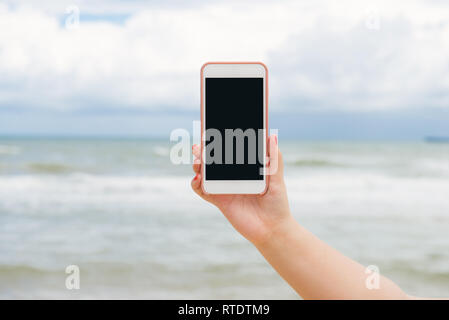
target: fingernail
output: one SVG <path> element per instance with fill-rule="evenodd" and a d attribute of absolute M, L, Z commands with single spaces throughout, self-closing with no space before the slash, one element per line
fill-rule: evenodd
<path fill-rule="evenodd" d="M 274 136 L 275 140 L 275 143 L 278 144 L 278 142 L 277 135 Z"/>
<path fill-rule="evenodd" d="M 194 181 L 198 179 L 198 174 L 196 174 L 194 178 Z"/>

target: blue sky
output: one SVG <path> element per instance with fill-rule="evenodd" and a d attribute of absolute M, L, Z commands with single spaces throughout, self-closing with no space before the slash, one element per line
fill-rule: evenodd
<path fill-rule="evenodd" d="M 427 135 L 449 135 L 449 5 L 442 1 L 324 1 L 220 1 L 164 2 L 99 0 L 63 2 L 45 0 L 40 2 L 21 0 L 3 2 L 0 6 L 0 135 L 144 135 L 167 137 L 171 129 L 179 127 L 191 128 L 191 121 L 199 119 L 199 69 L 205 61 L 228 60 L 253 60 L 266 62 L 270 72 L 270 125 L 279 129 L 280 135 L 308 139 L 420 139 Z"/>

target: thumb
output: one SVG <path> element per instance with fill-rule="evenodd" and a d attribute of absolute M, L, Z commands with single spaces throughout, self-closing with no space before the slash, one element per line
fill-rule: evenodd
<path fill-rule="evenodd" d="M 282 154 L 280 151 L 278 144 L 278 139 L 277 135 L 271 135 L 268 140 L 269 162 L 267 173 L 269 175 L 270 183 L 278 183 L 283 182 L 283 172 L 284 167 L 283 163 Z"/>

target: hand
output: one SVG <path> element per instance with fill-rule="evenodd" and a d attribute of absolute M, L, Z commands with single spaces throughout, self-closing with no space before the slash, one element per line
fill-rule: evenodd
<path fill-rule="evenodd" d="M 276 136 L 270 136 L 268 145 L 270 158 L 269 169 L 277 167 L 277 171 L 273 174 L 269 176 L 269 186 L 267 192 L 262 195 L 220 195 L 204 194 L 201 187 L 201 147 L 195 144 L 192 149 L 195 159 L 193 166 L 193 171 L 197 174 L 191 183 L 192 189 L 201 197 L 205 200 L 215 205 L 224 215 L 234 227 L 239 232 L 246 238 L 257 246 L 269 240 L 275 232 L 284 226 L 290 223 L 292 219 L 289 208 L 285 184 L 283 177 L 283 164 L 281 152 L 279 150 Z"/>

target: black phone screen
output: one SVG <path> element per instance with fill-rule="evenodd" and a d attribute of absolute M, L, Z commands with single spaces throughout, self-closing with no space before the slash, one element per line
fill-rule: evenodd
<path fill-rule="evenodd" d="M 264 78 L 205 78 L 205 140 L 206 180 L 263 180 L 262 169 L 263 165 L 264 121 Z"/>

